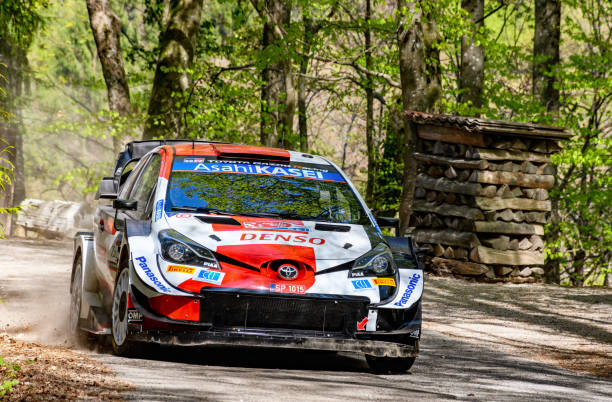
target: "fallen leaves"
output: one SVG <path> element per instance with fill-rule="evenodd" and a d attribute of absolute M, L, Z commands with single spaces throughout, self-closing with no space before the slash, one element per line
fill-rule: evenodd
<path fill-rule="evenodd" d="M 10 400 L 42 400 L 65 399 L 120 400 L 122 391 L 130 386 L 116 379 L 110 370 L 84 354 L 58 346 L 49 346 L 17 340 L 6 335 L 0 335 L 0 354 L 5 360 L 18 365 L 20 370 L 14 371 L 14 379 L 18 381 L 9 396 Z M 0 371 L 0 383 L 8 379 L 7 369 Z"/>

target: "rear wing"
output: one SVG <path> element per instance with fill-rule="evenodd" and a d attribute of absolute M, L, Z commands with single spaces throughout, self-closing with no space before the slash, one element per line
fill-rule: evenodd
<path fill-rule="evenodd" d="M 121 177 L 126 166 L 131 162 L 139 160 L 152 150 L 160 146 L 167 145 L 192 144 L 208 144 L 212 143 L 221 144 L 229 144 L 226 142 L 199 140 L 178 139 L 168 140 L 161 140 L 132 141 L 126 145 L 124 151 L 119 153 L 117 159 L 113 172 L 113 178 L 116 192 L 118 191 Z"/>

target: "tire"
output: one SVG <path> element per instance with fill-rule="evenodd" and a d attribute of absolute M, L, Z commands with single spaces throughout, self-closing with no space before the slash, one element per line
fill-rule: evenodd
<path fill-rule="evenodd" d="M 398 358 L 378 357 L 370 355 L 366 355 L 366 358 L 368 365 L 373 373 L 380 374 L 392 373 L 393 374 L 405 373 L 412 367 L 417 357 Z"/>
<path fill-rule="evenodd" d="M 129 282 L 129 276 L 128 269 L 122 269 L 117 277 L 113 293 L 111 317 L 111 340 L 113 353 L 120 356 L 127 356 L 134 353 L 133 343 L 129 341 L 128 324 L 128 314 Z"/>
<path fill-rule="evenodd" d="M 79 346 L 85 346 L 87 343 L 87 335 L 80 327 L 80 317 L 81 311 L 83 290 L 82 283 L 82 256 L 79 254 L 75 262 L 74 274 L 72 279 L 70 291 L 69 333 Z"/>

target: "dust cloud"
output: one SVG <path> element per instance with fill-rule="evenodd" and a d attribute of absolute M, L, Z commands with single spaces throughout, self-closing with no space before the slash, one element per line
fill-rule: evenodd
<path fill-rule="evenodd" d="M 70 345 L 74 342 L 68 332 L 69 287 L 72 259 L 72 244 L 68 241 L 50 241 L 11 239 L 0 239 L 0 306 L 0 331 L 18 339 L 52 345 Z"/>

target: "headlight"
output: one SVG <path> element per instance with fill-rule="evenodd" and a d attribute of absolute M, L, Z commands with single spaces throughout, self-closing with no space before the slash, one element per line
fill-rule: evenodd
<path fill-rule="evenodd" d="M 379 243 L 377 246 L 356 260 L 351 270 L 351 277 L 358 277 L 372 275 L 392 275 L 396 273 L 396 268 L 391 251 L 385 243 Z"/>
<path fill-rule="evenodd" d="M 170 229 L 159 232 L 159 238 L 161 246 L 161 253 L 163 258 L 168 261 L 176 263 L 200 266 L 216 269 L 220 269 L 218 262 L 211 251 L 193 241 L 175 230 Z"/>

